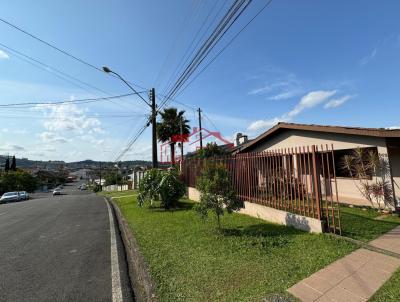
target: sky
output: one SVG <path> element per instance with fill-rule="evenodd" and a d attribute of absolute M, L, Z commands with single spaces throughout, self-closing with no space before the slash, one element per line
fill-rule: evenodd
<path fill-rule="evenodd" d="M 226 49 L 220 56 L 168 105 L 185 111 L 192 128 L 197 126 L 196 107 L 203 110 L 203 127 L 211 131 L 218 131 L 231 142 L 238 131 L 256 137 L 280 121 L 314 124 L 371 127 L 400 127 L 400 32 L 400 1 L 352 1 L 274 0 Z M 203 40 L 232 2 L 223 0 L 103 0 L 35 1 L 3 0 L 0 14 L 1 18 L 96 66 L 108 66 L 136 85 L 136 89 L 147 99 L 147 89 L 154 87 L 160 103 L 170 84 L 175 82 L 193 48 Z M 39 105 L 26 108 L 0 108 L 0 153 L 33 159 L 74 161 L 87 159 L 111 161 L 115 160 L 136 132 L 144 125 L 148 111 L 147 105 L 137 95 L 107 101 L 79 104 L 71 103 L 57 106 Z M 0 22 L 0 105 L 30 102 L 55 102 L 109 96 L 130 93 L 129 89 L 119 80 L 74 60 Z M 227 44 L 230 40 L 257 12 L 268 1 L 254 0 L 217 46 L 205 63 Z M 151 159 L 151 131 L 149 127 L 122 159 Z M 22 58 L 15 50 L 44 63 L 46 67 Z M 57 70 L 76 78 L 77 82 L 56 74 Z"/>

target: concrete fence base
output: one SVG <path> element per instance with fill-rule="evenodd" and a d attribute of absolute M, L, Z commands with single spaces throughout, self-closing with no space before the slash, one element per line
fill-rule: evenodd
<path fill-rule="evenodd" d="M 104 191 L 127 191 L 129 189 L 128 186 L 129 185 L 111 185 L 107 186 L 103 186 L 102 189 Z"/>
<path fill-rule="evenodd" d="M 244 208 L 240 209 L 238 213 L 244 214 L 271 222 L 285 225 L 294 227 L 294 228 L 309 232 L 316 233 L 323 233 L 323 226 L 322 221 L 317 219 L 295 214 L 250 202 L 245 201 L 244 204 Z M 197 189 L 192 187 L 188 187 L 187 192 L 188 198 L 194 201 L 200 201 L 200 193 Z"/>

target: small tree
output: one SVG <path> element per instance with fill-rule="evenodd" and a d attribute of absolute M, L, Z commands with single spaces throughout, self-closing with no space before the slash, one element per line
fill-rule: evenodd
<path fill-rule="evenodd" d="M 384 157 L 373 150 L 367 150 L 357 147 L 351 155 L 345 155 L 342 161 L 342 169 L 346 170 L 349 174 L 360 193 L 364 198 L 368 200 L 373 208 L 377 207 L 380 211 L 387 207 L 395 207 L 393 196 L 393 192 L 390 180 L 390 170 L 388 162 Z"/>
<path fill-rule="evenodd" d="M 197 187 L 201 193 L 200 202 L 196 204 L 195 209 L 202 218 L 207 218 L 209 210 L 213 211 L 216 216 L 218 229 L 221 228 L 220 216 L 224 214 L 224 207 L 228 213 L 232 213 L 233 211 L 238 210 L 242 207 L 242 203 L 238 199 L 232 187 L 227 169 L 221 164 L 207 163 L 202 171 L 200 176 L 197 179 Z"/>
<path fill-rule="evenodd" d="M 5 172 L 8 172 L 10 169 L 10 162 L 8 156 L 5 162 Z"/>
<path fill-rule="evenodd" d="M 16 159 L 14 155 L 12 158 L 10 169 L 10 170 L 15 171 L 16 171 Z"/>
<path fill-rule="evenodd" d="M 162 207 L 166 209 L 177 206 L 179 200 L 185 193 L 185 187 L 181 181 L 180 182 L 178 171 L 175 169 L 164 170 L 152 169 L 147 172 L 145 176 L 141 181 L 139 186 L 139 190 L 138 201 L 139 206 L 143 206 L 147 201 L 152 205 L 156 201 L 160 201 Z"/>
<path fill-rule="evenodd" d="M 206 143 L 208 144 L 202 149 L 198 151 L 198 153 L 199 157 L 206 158 L 214 157 L 215 156 L 222 156 L 227 154 L 228 153 L 224 150 L 214 142 L 210 143 Z"/>
<path fill-rule="evenodd" d="M 161 121 L 157 123 L 157 136 L 159 141 L 163 142 L 169 142 L 171 153 L 171 163 L 175 165 L 175 147 L 176 141 L 172 138 L 176 135 L 186 135 L 190 133 L 190 127 L 188 124 L 189 122 L 184 116 L 185 111 L 179 111 L 175 108 L 167 108 L 160 112 Z"/>

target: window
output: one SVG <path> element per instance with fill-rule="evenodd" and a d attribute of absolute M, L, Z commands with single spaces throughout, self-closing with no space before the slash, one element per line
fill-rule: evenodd
<path fill-rule="evenodd" d="M 342 150 L 334 150 L 335 172 L 337 177 L 340 177 L 351 178 L 351 175 L 349 170 L 344 164 L 345 156 L 352 156 L 352 158 L 355 154 L 355 149 L 346 149 Z M 367 163 L 367 159 L 366 157 L 369 152 L 372 151 L 377 153 L 377 148 L 375 147 L 369 147 L 367 148 L 360 148 L 363 152 L 363 163 L 365 164 Z M 372 171 L 366 171 L 367 177 L 368 178 L 372 178 Z M 357 174 L 355 171 L 351 173 L 353 173 L 353 177 Z"/>

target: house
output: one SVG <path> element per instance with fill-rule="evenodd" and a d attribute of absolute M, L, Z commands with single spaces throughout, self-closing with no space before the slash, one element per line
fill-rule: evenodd
<path fill-rule="evenodd" d="M 342 164 L 344 156 L 353 153 L 356 148 L 363 148 L 366 150 L 376 151 L 388 164 L 388 177 L 392 186 L 394 199 L 399 207 L 400 199 L 400 129 L 368 128 L 349 127 L 314 125 L 288 123 L 279 123 L 245 145 L 240 149 L 239 153 L 258 152 L 304 146 L 333 146 L 334 151 L 334 170 L 337 178 L 338 194 L 340 202 L 357 205 L 370 205 L 370 203 L 362 196 L 349 172 L 344 169 Z M 371 180 L 377 175 L 370 175 Z"/>

